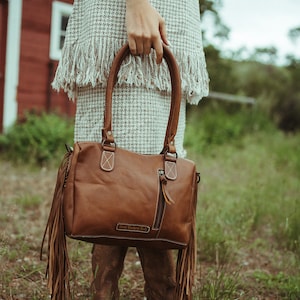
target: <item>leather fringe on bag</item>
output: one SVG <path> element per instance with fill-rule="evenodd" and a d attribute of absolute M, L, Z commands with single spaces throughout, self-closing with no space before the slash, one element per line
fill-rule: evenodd
<path fill-rule="evenodd" d="M 43 247 L 45 242 L 47 233 L 48 233 L 48 259 L 46 271 L 46 277 L 48 280 L 48 285 L 51 295 L 51 299 L 56 300 L 61 300 L 70 299 L 70 286 L 69 282 L 70 264 L 68 256 L 67 246 L 64 226 L 63 213 L 63 202 L 64 186 L 67 179 L 72 152 L 69 148 L 62 161 L 58 171 L 56 185 L 53 197 L 52 205 L 42 242 L 40 258 L 42 260 Z"/>
<path fill-rule="evenodd" d="M 197 240 L 196 219 L 197 197 L 197 193 L 195 193 L 195 199 L 194 203 L 193 212 L 192 230 L 191 237 L 189 243 L 187 247 L 178 251 L 176 271 L 176 300 L 192 300 L 192 291 L 194 283 L 194 278 L 196 270 L 197 258 Z M 197 174 L 198 178 L 197 181 L 200 182 L 200 173 Z"/>

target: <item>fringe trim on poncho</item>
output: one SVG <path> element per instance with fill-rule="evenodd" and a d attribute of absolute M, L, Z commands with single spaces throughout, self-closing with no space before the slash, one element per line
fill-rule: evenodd
<path fill-rule="evenodd" d="M 52 86 L 57 91 L 62 89 L 67 93 L 69 98 L 75 100 L 77 96 L 77 92 L 78 88 L 91 84 L 94 88 L 97 84 L 105 88 L 110 67 L 116 52 L 121 48 L 126 41 L 122 41 L 110 38 L 104 38 L 100 40 L 92 39 L 87 43 L 80 43 L 66 44 L 63 49 L 62 54 Z M 118 81 L 119 85 L 125 84 L 139 86 L 144 86 L 150 89 L 158 89 L 162 91 L 171 91 L 169 71 L 165 62 L 160 65 L 156 64 L 154 50 L 149 56 L 139 57 L 130 56 L 125 61 L 119 72 Z M 208 84 L 209 80 L 207 75 L 205 57 L 202 49 L 195 49 L 195 53 L 189 54 L 183 53 L 170 48 L 178 62 L 182 81 L 182 90 L 188 102 L 192 104 L 197 104 L 204 97 L 208 95 Z"/>

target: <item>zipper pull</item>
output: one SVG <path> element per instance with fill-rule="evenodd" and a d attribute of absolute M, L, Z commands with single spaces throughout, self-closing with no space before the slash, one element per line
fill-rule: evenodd
<path fill-rule="evenodd" d="M 171 197 L 167 191 L 166 187 L 168 182 L 167 178 L 166 178 L 164 170 L 160 169 L 158 173 L 159 173 L 160 183 L 161 191 L 163 194 L 164 199 L 166 203 L 170 205 L 175 203 L 175 202 Z"/>

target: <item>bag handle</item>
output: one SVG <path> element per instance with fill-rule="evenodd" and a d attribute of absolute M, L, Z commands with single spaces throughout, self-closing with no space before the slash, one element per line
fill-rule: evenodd
<path fill-rule="evenodd" d="M 181 94 L 181 82 L 178 65 L 172 53 L 167 46 L 163 45 L 163 56 L 167 64 L 170 73 L 172 90 L 171 95 L 171 105 L 167 128 L 162 153 L 170 153 L 175 154 L 176 150 L 174 140 L 177 130 L 179 114 L 180 110 Z M 128 44 L 125 44 L 118 52 L 115 57 L 112 64 L 109 75 L 107 83 L 106 92 L 106 99 L 104 117 L 104 127 L 102 130 L 102 143 L 105 145 L 110 146 L 114 145 L 114 138 L 112 132 L 112 99 L 113 89 L 115 84 L 117 80 L 117 75 L 124 59 L 130 54 L 130 50 Z"/>

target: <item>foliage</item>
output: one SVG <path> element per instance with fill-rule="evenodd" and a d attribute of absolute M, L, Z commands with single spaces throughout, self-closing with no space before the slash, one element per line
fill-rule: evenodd
<path fill-rule="evenodd" d="M 244 61 L 237 61 L 222 57 L 222 51 L 209 44 L 205 49 L 208 70 L 211 82 L 210 86 L 210 90 L 237 95 L 244 95 L 256 98 L 259 109 L 268 115 L 271 120 L 281 129 L 285 131 L 295 131 L 300 130 L 300 60 L 292 56 L 288 56 L 288 64 L 285 66 L 277 66 L 273 64 L 254 61 L 259 57 L 264 57 L 264 61 L 272 62 L 276 53 L 276 49 L 257 49 L 255 56 Z"/>
<path fill-rule="evenodd" d="M 70 143 L 73 139 L 73 126 L 70 120 L 65 119 L 53 114 L 45 114 L 37 115 L 32 113 L 28 113 L 24 121 L 17 123 L 7 130 L 7 132 L 0 136 L 0 152 L 3 157 L 19 163 L 29 163 L 41 165 L 49 162 L 61 157 L 64 150 L 64 143 Z"/>
<path fill-rule="evenodd" d="M 202 15 L 208 12 L 212 12 L 213 14 L 218 15 L 218 19 L 219 18 L 218 11 L 218 9 L 222 3 L 222 0 L 216 0 L 218 1 L 212 0 L 199 0 L 200 7 L 200 11 L 201 15 Z"/>
<path fill-rule="evenodd" d="M 300 288 L 299 284 L 300 280 L 300 277 L 296 276 L 287 277 L 283 272 L 280 272 L 274 275 L 257 270 L 254 274 L 257 284 L 261 284 L 265 286 L 271 292 L 275 290 L 279 290 L 280 298 L 283 299 L 295 300 L 299 299 L 300 295 Z"/>
<path fill-rule="evenodd" d="M 300 130 L 300 58 L 290 54 L 286 56 L 285 65 L 277 66 L 278 60 L 278 48 L 268 46 L 257 48 L 249 53 L 246 47 L 233 51 L 225 53 L 213 44 L 212 41 L 207 40 L 205 26 L 202 35 L 204 42 L 208 70 L 210 77 L 210 91 L 229 93 L 235 95 L 244 95 L 256 98 L 261 109 L 268 114 L 271 120 L 281 129 L 287 132 L 294 132 Z M 214 24 L 213 35 L 218 40 L 227 39 L 229 34 L 230 30 L 223 22 L 218 11 L 222 8 L 223 0 L 199 0 L 201 16 L 203 20 L 208 16 L 212 19 Z M 300 35 L 300 27 L 297 26 L 289 30 L 288 37 L 294 42 L 298 42 Z"/>
<path fill-rule="evenodd" d="M 208 299 L 215 300 L 219 299 L 226 300 L 237 299 L 240 280 L 240 276 L 239 271 L 232 271 L 228 269 L 228 265 L 218 265 L 209 269 L 207 275 L 202 277 L 201 283 L 199 288 L 196 292 L 197 297 L 193 297 L 193 299 Z"/>
<path fill-rule="evenodd" d="M 212 16 L 214 25 L 214 37 L 216 37 L 220 40 L 227 39 L 230 31 L 228 27 L 223 23 L 221 18 L 219 14 L 219 10 L 222 6 L 223 1 L 221 0 L 199 0 L 201 17 L 203 20 L 205 16 L 208 15 Z M 204 41 L 206 40 L 205 31 L 203 33 L 203 37 Z"/>
<path fill-rule="evenodd" d="M 299 38 L 300 40 L 300 26 L 290 29 L 288 34 L 290 39 L 294 42 L 296 42 Z"/>
<path fill-rule="evenodd" d="M 263 62 L 269 64 L 274 64 L 275 66 L 276 61 L 278 58 L 278 50 L 274 46 L 272 47 L 259 47 L 255 49 L 253 54 L 250 57 L 251 61 L 252 60 Z"/>
<path fill-rule="evenodd" d="M 232 143 L 239 144 L 240 139 L 246 134 L 253 134 L 262 130 L 269 132 L 275 130 L 274 126 L 267 116 L 255 107 L 250 107 L 229 103 L 222 103 L 210 100 L 208 102 L 198 107 L 190 107 L 188 111 L 187 128 L 185 136 L 185 146 L 198 153 L 210 151 L 210 149 L 228 143 Z"/>
<path fill-rule="evenodd" d="M 210 90 L 217 91 L 234 94 L 238 91 L 237 83 L 237 79 L 233 69 L 234 65 L 230 60 L 224 59 L 221 56 L 221 51 L 209 44 L 205 49 L 207 64 L 210 80 Z"/>
<path fill-rule="evenodd" d="M 274 65 L 267 64 L 263 64 L 258 62 L 252 61 L 245 61 L 247 62 L 234 63 L 232 69 L 238 82 L 236 83 L 240 91 L 249 96 L 258 98 L 262 96 L 263 100 L 269 100 L 267 99 L 276 97 L 280 98 L 286 96 L 287 88 L 291 80 L 291 77 L 288 71 Z"/>

